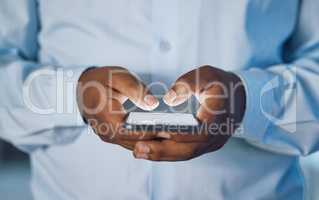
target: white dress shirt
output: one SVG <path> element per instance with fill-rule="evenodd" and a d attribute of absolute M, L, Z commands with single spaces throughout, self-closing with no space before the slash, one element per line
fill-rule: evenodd
<path fill-rule="evenodd" d="M 30 154 L 32 163 L 32 187 L 34 198 L 39 200 L 50 199 L 85 199 L 138 199 L 166 200 L 205 199 L 221 200 L 226 199 L 306 199 L 306 185 L 299 164 L 300 157 L 319 150 L 318 120 L 319 116 L 319 0 L 292 0 L 288 1 L 268 0 L 240 0 L 236 1 L 216 0 L 72 0 L 0 0 L 0 136 Z M 162 82 L 169 86 L 183 73 L 206 64 L 237 73 L 245 84 L 247 102 L 245 115 L 240 129 L 222 149 L 185 162 L 153 162 L 134 159 L 130 152 L 118 146 L 100 141 L 81 120 L 75 100 L 74 87 L 81 72 L 89 66 L 123 66 L 141 77 L 148 75 L 147 83 Z"/>

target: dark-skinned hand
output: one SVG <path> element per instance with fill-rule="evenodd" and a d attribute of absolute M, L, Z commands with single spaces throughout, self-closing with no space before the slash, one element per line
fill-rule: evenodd
<path fill-rule="evenodd" d="M 126 112 L 122 105 L 128 98 L 138 107 L 144 110 L 153 110 L 158 106 L 159 102 L 148 90 L 143 83 L 127 70 L 122 67 L 101 67 L 90 69 L 82 73 L 77 86 L 77 98 L 79 109 L 83 117 L 89 124 L 97 135 L 105 142 L 117 144 L 130 150 L 133 150 L 137 141 L 154 139 L 159 137 L 158 133 L 134 132 L 129 132 L 122 127 L 126 116 Z"/>
<path fill-rule="evenodd" d="M 232 73 L 210 66 L 203 66 L 189 72 L 180 77 L 166 94 L 163 98 L 164 102 L 170 106 L 176 106 L 181 104 L 187 100 L 193 95 L 197 98 L 200 103 L 200 107 L 197 112 L 197 117 L 204 127 L 196 134 L 193 135 L 171 132 L 161 134 L 165 135 L 170 134 L 170 139 L 143 141 L 137 142 L 134 149 L 134 156 L 137 158 L 155 161 L 179 161 L 188 160 L 206 153 L 215 151 L 221 148 L 226 143 L 240 123 L 244 114 L 246 101 L 244 88 L 239 77 Z"/>

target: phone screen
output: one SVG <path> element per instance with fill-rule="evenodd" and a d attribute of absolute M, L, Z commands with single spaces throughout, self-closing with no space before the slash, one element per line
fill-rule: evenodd
<path fill-rule="evenodd" d="M 199 126 L 199 122 L 198 121 L 192 114 L 184 113 L 169 113 L 149 112 L 130 112 L 126 120 L 125 127 L 128 129 L 137 129 L 137 130 L 142 128 L 145 130 L 158 130 L 179 131 L 183 130 L 185 131 L 189 131 L 189 129 L 194 129 L 194 128 Z"/>

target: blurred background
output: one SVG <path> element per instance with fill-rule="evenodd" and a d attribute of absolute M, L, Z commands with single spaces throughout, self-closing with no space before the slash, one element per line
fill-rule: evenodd
<path fill-rule="evenodd" d="M 0 200 L 31 200 L 32 198 L 29 185 L 30 175 L 30 166 L 28 156 L 15 148 L 11 145 L 1 140 L 0 141 Z"/>

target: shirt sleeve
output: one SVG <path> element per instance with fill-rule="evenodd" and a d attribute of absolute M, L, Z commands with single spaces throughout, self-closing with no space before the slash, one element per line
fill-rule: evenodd
<path fill-rule="evenodd" d="M 319 1 L 315 0 L 301 0 L 298 20 L 293 34 L 282 52 L 285 59 L 285 63 L 265 68 L 252 68 L 248 70 L 237 72 L 245 86 L 247 99 L 246 106 L 246 110 L 242 124 L 235 134 L 236 137 L 243 138 L 256 145 L 278 153 L 300 156 L 309 154 L 319 150 L 319 92 L 318 88 L 319 76 Z"/>
<path fill-rule="evenodd" d="M 35 0 L 1 0 L 0 5 L 0 84 L 1 91 L 0 96 L 0 137 L 14 144 L 19 148 L 27 152 L 32 151 L 40 147 L 57 144 L 63 144 L 71 142 L 76 138 L 84 127 L 84 124 L 78 111 L 75 96 L 75 89 L 79 76 L 86 67 L 72 68 L 60 68 L 53 66 L 37 63 L 37 56 L 38 49 L 37 42 L 38 28 L 37 5 Z"/>

